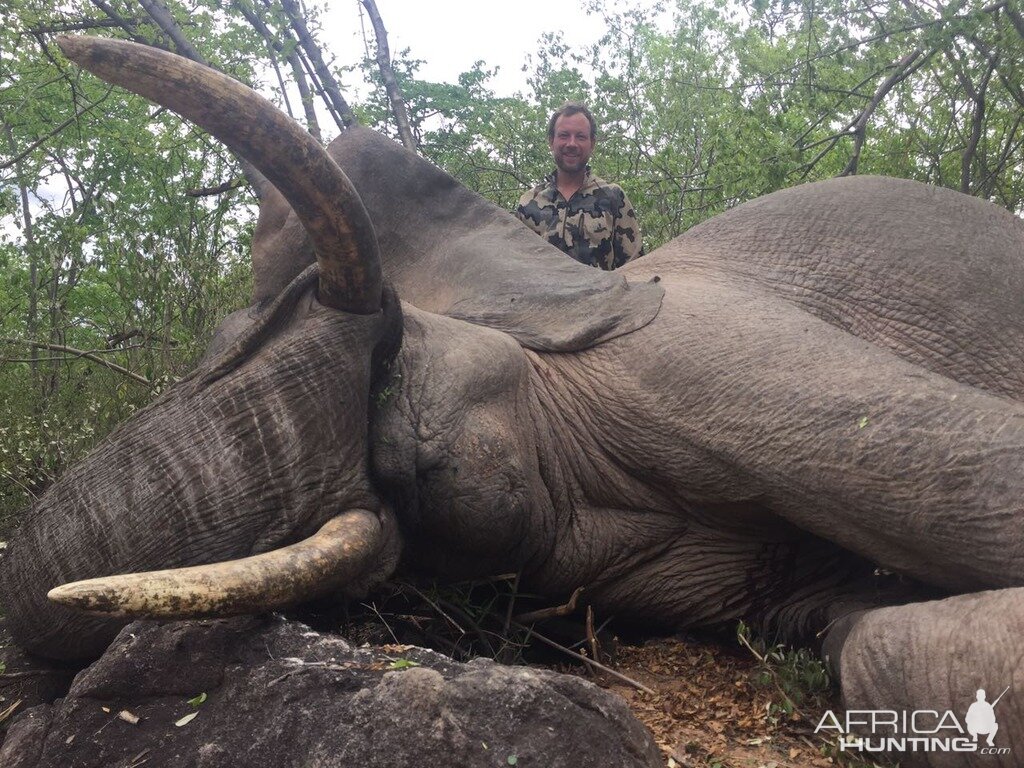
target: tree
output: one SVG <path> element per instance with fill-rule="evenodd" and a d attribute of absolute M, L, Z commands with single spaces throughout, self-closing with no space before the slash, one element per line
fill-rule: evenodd
<path fill-rule="evenodd" d="M 507 209 L 551 168 L 543 130 L 550 112 L 569 99 L 588 99 L 602 127 L 594 170 L 622 184 L 638 209 L 648 250 L 730 206 L 781 187 L 842 174 L 881 173 L 927 181 L 985 197 L 1020 215 L 1024 212 L 1024 23 L 1017 0 L 677 0 L 620 11 L 605 0 L 590 0 L 588 10 L 602 17 L 607 34 L 587 49 L 571 49 L 558 34 L 545 35 L 526 63 L 523 90 L 511 97 L 496 96 L 487 62 L 478 62 L 454 84 L 424 81 L 410 50 L 392 55 L 378 32 L 378 55 L 360 69 L 372 89 L 361 103 L 348 105 L 330 51 L 323 46 L 319 6 L 287 0 L 72 0 L 57 6 L 37 0 L 15 0 L 0 9 L 0 339 L 0 390 L 10 417 L 0 428 L 0 524 L 117 422 L 195 364 L 219 319 L 249 299 L 248 247 L 260 182 L 218 144 L 170 114 L 70 67 L 53 44 L 53 35 L 68 31 L 111 35 L 168 48 L 208 63 L 262 90 L 324 141 L 358 119 L 404 141 L 469 186 Z"/>

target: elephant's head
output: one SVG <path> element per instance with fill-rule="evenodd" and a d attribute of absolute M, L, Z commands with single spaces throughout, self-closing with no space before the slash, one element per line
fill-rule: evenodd
<path fill-rule="evenodd" d="M 383 287 L 377 241 L 366 212 L 347 178 L 319 144 L 266 101 L 231 79 L 178 57 L 131 44 L 93 39 L 64 38 L 60 44 L 71 59 L 173 109 L 207 129 L 259 168 L 284 196 L 312 238 L 316 261 L 273 299 L 234 318 L 199 369 L 121 427 L 53 487 L 29 514 L 4 558 L 1 595 L 17 641 L 29 650 L 55 657 L 96 656 L 126 619 L 93 618 L 68 604 L 118 617 L 138 614 L 172 616 L 236 613 L 290 604 L 339 587 L 354 592 L 391 572 L 400 546 L 391 511 L 372 485 L 368 472 L 368 412 L 375 375 L 380 380 L 401 336 L 401 312 L 392 294 Z M 63 587 L 54 594 L 64 605 L 46 599 L 47 590 L 69 582 L 127 572 L 136 574 L 92 585 Z"/>

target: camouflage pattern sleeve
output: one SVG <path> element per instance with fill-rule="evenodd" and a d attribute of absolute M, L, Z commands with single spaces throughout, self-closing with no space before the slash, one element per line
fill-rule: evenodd
<path fill-rule="evenodd" d="M 529 225 L 525 211 L 525 208 L 533 198 L 532 190 L 529 190 L 522 194 L 517 207 L 514 212 L 514 215 L 522 222 Z"/>
<path fill-rule="evenodd" d="M 643 255 L 644 253 L 641 233 L 634 208 L 623 190 L 622 194 L 623 198 L 621 213 L 615 223 L 615 234 L 613 242 L 614 255 L 612 268 L 617 268 L 630 261 Z"/>
<path fill-rule="evenodd" d="M 544 207 L 543 190 L 542 185 L 532 188 L 521 195 L 518 206 L 514 212 L 516 217 L 539 235 L 545 236 L 551 227 L 551 218 L 555 211 L 552 205 L 549 210 Z"/>

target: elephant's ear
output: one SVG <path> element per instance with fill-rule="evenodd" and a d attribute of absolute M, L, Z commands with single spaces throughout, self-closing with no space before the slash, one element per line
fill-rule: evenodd
<path fill-rule="evenodd" d="M 575 351 L 629 332 L 648 324 L 658 313 L 664 289 L 654 283 L 629 284 L 621 274 L 606 272 L 577 263 L 539 238 L 511 215 L 467 189 L 438 168 L 373 131 L 354 127 L 345 132 L 327 148 L 357 189 L 376 229 L 384 273 L 402 299 L 421 309 L 505 331 L 526 347 L 539 350 Z M 304 265 L 294 260 L 302 234 L 293 216 L 287 216 L 272 204 L 264 204 L 254 250 L 258 300 L 272 297 L 286 276 L 276 274 L 274 264 L 297 272 Z"/>

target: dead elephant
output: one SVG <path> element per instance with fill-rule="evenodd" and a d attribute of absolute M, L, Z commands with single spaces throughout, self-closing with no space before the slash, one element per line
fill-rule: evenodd
<path fill-rule="evenodd" d="M 611 275 L 577 265 L 432 166 L 368 131 L 352 129 L 326 151 L 242 86 L 182 60 L 123 42 L 64 40 L 68 55 L 88 68 L 183 114 L 253 161 L 282 193 L 265 201 L 254 247 L 258 303 L 228 320 L 200 369 L 126 424 L 48 493 L 11 543 L 2 575 L 5 608 L 21 645 L 54 658 L 97 655 L 131 616 L 190 616 L 260 611 L 336 590 L 359 593 L 390 574 L 398 562 L 450 578 L 518 571 L 531 588 L 559 601 L 581 585 L 600 611 L 684 627 L 749 619 L 795 639 L 822 638 L 851 708 L 964 713 L 980 687 L 999 692 L 1018 675 L 1024 602 L 1024 224 L 986 202 L 904 180 L 852 178 L 799 187 L 739 206 Z M 1012 690 L 1000 703 L 998 745 L 1024 755 L 1024 693 Z M 924 753 L 915 759 L 958 764 L 958 754 Z M 892 589 L 874 575 L 880 568 L 905 579 Z M 992 755 L 989 765 L 1014 764 L 1012 755 Z"/>

